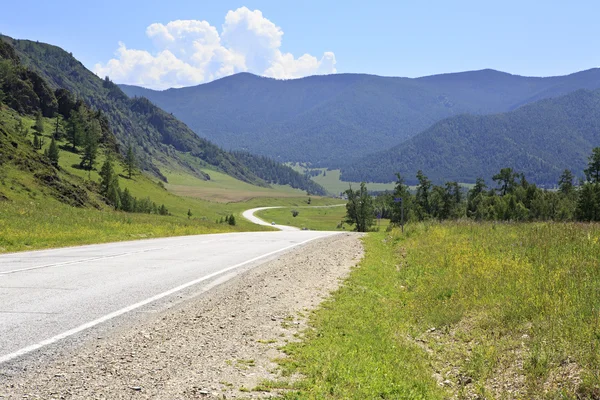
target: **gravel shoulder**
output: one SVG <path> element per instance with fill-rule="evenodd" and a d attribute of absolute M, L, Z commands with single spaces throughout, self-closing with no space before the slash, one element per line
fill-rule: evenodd
<path fill-rule="evenodd" d="M 57 399 L 173 399 L 271 397 L 275 393 L 248 392 L 241 388 L 253 389 L 264 379 L 278 379 L 276 365 L 272 360 L 285 356 L 278 349 L 306 326 L 305 314 L 335 289 L 362 257 L 363 249 L 359 234 L 344 233 L 313 242 L 241 274 L 195 297 L 149 317 L 135 326 L 122 326 L 108 337 L 94 338 L 75 351 L 43 364 L 31 364 L 25 371 L 9 376 L 0 376 L 0 398 Z"/>

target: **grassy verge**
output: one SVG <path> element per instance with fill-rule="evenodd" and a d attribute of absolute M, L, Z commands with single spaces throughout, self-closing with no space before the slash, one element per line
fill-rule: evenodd
<path fill-rule="evenodd" d="M 453 397 L 490 399 L 517 398 L 557 399 L 600 398 L 600 226 L 579 224 L 525 224 L 513 225 L 459 223 L 455 224 L 420 224 L 407 227 L 404 237 L 398 232 L 370 234 L 365 240 L 366 256 L 344 285 L 310 317 L 310 328 L 301 341 L 285 347 L 290 357 L 281 362 L 285 373 L 301 372 L 305 378 L 293 385 L 296 389 L 285 394 L 285 398 L 388 398 L 429 399 Z"/>

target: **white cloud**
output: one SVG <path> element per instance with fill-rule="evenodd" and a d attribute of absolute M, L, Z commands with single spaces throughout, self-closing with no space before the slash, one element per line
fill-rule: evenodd
<path fill-rule="evenodd" d="M 227 13 L 221 33 L 206 21 L 190 20 L 176 20 L 165 24 L 155 23 L 147 27 L 146 34 L 151 40 L 155 49 L 154 54 L 144 50 L 128 49 L 124 43 L 120 43 L 114 58 L 103 64 L 96 64 L 93 71 L 101 77 L 108 76 L 116 82 L 138 85 L 158 89 L 195 85 L 239 72 L 246 71 L 265 76 L 281 79 L 288 79 L 317 74 L 328 74 L 336 72 L 336 60 L 333 52 L 325 52 L 320 59 L 309 54 L 305 54 L 296 59 L 291 53 L 282 53 L 280 49 L 284 32 L 280 28 L 263 16 L 261 11 L 243 7 Z"/>

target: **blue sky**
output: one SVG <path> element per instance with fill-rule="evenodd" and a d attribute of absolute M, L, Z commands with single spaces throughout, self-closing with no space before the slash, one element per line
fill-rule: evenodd
<path fill-rule="evenodd" d="M 592 1 L 410 1 L 282 1 L 208 1 L 200 0 L 83 2 L 70 0 L 44 1 L 27 2 L 27 9 L 15 2 L 5 2 L 0 20 L 0 32 L 16 38 L 25 38 L 55 44 L 71 52 L 89 68 L 120 83 L 131 83 L 158 88 L 196 84 L 244 70 L 278 78 L 291 78 L 316 73 L 351 72 L 414 77 L 439 73 L 491 68 L 521 75 L 538 76 L 560 75 L 600 66 L 600 25 L 597 21 L 600 5 Z M 195 22 L 174 23 L 178 20 Z"/>

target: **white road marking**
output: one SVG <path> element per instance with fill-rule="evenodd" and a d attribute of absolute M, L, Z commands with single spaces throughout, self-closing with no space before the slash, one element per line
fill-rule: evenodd
<path fill-rule="evenodd" d="M 4 363 L 32 352 L 46 346 L 54 343 L 122 315 L 183 290 L 194 285 L 245 265 L 284 251 L 323 237 L 315 237 L 299 243 L 294 244 L 278 250 L 270 252 L 235 265 L 194 280 L 181 285 L 142 301 L 113 312 L 57 335 L 21 349 L 9 354 L 0 357 L 0 364 Z"/>

